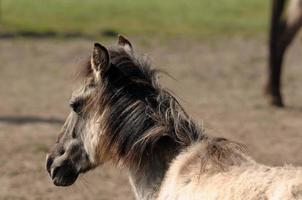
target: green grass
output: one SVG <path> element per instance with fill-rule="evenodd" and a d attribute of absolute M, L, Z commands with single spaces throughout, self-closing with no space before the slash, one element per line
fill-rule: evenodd
<path fill-rule="evenodd" d="M 256 34 L 261 33 L 267 30 L 268 20 L 269 4 L 269 0 L 84 0 L 2 0 L 2 9 L 0 27 L 0 31 L 31 31 L 38 32 L 53 31 L 61 33 L 66 32 L 78 32 L 89 34 L 96 35 L 105 30 L 113 30 L 124 34 L 139 35 L 153 35 L 155 34 L 167 36 L 201 36 L 233 34 Z"/>

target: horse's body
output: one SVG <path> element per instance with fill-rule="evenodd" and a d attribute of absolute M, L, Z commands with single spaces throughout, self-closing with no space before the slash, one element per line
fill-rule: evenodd
<path fill-rule="evenodd" d="M 220 138 L 210 137 L 192 120 L 179 103 L 168 91 L 160 86 L 157 80 L 156 71 L 150 68 L 148 62 L 134 55 L 131 43 L 123 37 L 119 37 L 118 45 L 108 49 L 99 44 L 95 44 L 91 60 L 83 69 L 82 73 L 83 83 L 82 87 L 73 93 L 70 105 L 72 110 L 53 149 L 47 158 L 47 169 L 55 185 L 66 186 L 73 184 L 79 175 L 106 162 L 110 162 L 128 169 L 130 182 L 133 187 L 137 199 L 144 200 L 242 200 L 275 200 L 279 199 L 286 200 L 302 199 L 302 172 L 301 168 L 285 167 L 273 168 L 257 164 L 246 154 L 242 145 Z"/>
<path fill-rule="evenodd" d="M 302 168 L 297 169 L 293 167 L 270 167 L 258 164 L 250 158 L 243 154 L 238 157 L 228 157 L 221 163 L 209 163 L 205 167 L 202 157 L 206 148 L 213 148 L 208 146 L 207 142 L 201 142 L 192 146 L 186 151 L 178 156 L 171 166 L 161 187 L 158 200 L 234 200 L 294 200 L 302 199 Z M 219 164 L 226 165 L 223 167 L 218 167 Z M 205 171 L 200 170 L 206 167 Z"/>
<path fill-rule="evenodd" d="M 281 78 L 282 66 L 284 55 L 288 47 L 298 32 L 302 25 L 302 0 L 272 0 L 273 4 L 272 6 L 271 23 L 270 33 L 269 70 L 269 77 L 266 90 L 271 104 L 282 107 L 284 104 L 282 99 L 281 88 Z M 286 7 L 286 3 L 289 5 Z"/>

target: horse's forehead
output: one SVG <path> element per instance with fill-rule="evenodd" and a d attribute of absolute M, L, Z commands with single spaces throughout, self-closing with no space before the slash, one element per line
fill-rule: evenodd
<path fill-rule="evenodd" d="M 65 133 L 66 135 L 66 130 L 68 129 L 71 122 L 74 118 L 74 116 L 73 112 L 70 112 L 65 121 L 65 123 L 64 123 L 62 128 L 57 138 L 57 143 L 60 142 L 61 138 L 64 137 Z"/>
<path fill-rule="evenodd" d="M 80 96 L 89 96 L 89 94 L 96 88 L 88 85 L 92 85 L 90 83 L 86 81 L 86 82 L 83 83 L 77 87 L 77 88 L 73 90 L 71 97 L 72 99 L 75 98 L 79 97 Z"/>
<path fill-rule="evenodd" d="M 73 90 L 72 95 L 72 97 L 83 95 L 86 91 L 86 86 L 87 85 L 83 84 L 77 87 L 77 88 Z"/>

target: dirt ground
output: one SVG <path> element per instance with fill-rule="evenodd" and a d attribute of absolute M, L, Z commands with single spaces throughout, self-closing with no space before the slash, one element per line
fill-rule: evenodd
<path fill-rule="evenodd" d="M 302 91 L 302 65 L 302 40 L 297 40 L 288 53 L 284 77 L 284 91 L 285 101 L 288 107 L 282 110 L 272 108 L 268 106 L 263 95 L 263 87 L 266 76 L 266 40 L 259 38 L 222 38 L 210 41 L 198 40 L 172 39 L 168 41 L 154 40 L 148 41 L 138 38 L 131 38 L 139 52 L 148 54 L 155 66 L 169 73 L 175 80 L 163 75 L 161 79 L 164 86 L 171 88 L 195 119 L 204 126 L 208 134 L 226 137 L 241 142 L 246 145 L 254 158 L 261 163 L 273 165 L 282 165 L 287 164 L 302 165 Z M 79 39 L 75 40 L 36 40 L 10 39 L 0 41 L 0 200 L 80 200 L 84 199 L 91 200 L 120 199 L 127 200 L 134 199 L 125 172 L 108 166 L 101 167 L 80 177 L 78 181 L 71 187 L 63 188 L 55 187 L 50 180 L 45 169 L 45 158 L 48 148 L 53 144 L 63 122 L 69 111 L 68 101 L 71 91 L 75 84 L 73 75 L 80 62 L 90 53 L 93 41 Z"/>

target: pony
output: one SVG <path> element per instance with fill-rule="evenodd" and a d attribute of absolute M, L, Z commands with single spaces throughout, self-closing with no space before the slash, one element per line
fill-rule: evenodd
<path fill-rule="evenodd" d="M 107 48 L 99 43 L 95 43 L 90 60 L 83 66 L 80 74 L 81 86 L 73 92 L 70 101 L 71 111 L 53 147 L 46 158 L 46 168 L 55 186 L 68 186 L 73 184 L 78 176 L 105 163 L 110 163 L 119 168 L 124 167 L 129 175 L 129 179 L 137 200 L 193 200 L 197 199 L 216 200 L 224 200 L 228 199 L 237 200 L 273 200 L 280 199 L 287 200 L 302 199 L 302 169 L 290 166 L 280 167 L 270 167 L 256 163 L 248 154 L 243 145 L 226 139 L 211 136 L 189 116 L 179 102 L 170 91 L 164 88 L 159 84 L 158 77 L 159 72 L 151 66 L 147 59 L 136 54 L 130 41 L 123 36 L 119 36 L 117 44 Z"/>
<path fill-rule="evenodd" d="M 302 25 L 302 0 L 273 0 L 272 3 L 271 21 L 269 41 L 269 69 L 268 67 L 269 74 L 267 83 L 266 88 L 266 94 L 268 95 L 270 104 L 279 107 L 283 107 L 284 104 L 281 92 L 281 77 L 283 60 L 285 55 L 286 51 L 298 32 Z M 288 6 L 286 7 L 286 3 Z"/>

